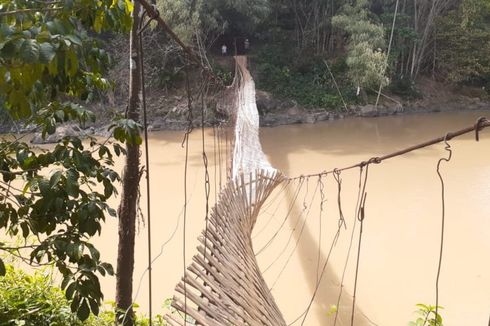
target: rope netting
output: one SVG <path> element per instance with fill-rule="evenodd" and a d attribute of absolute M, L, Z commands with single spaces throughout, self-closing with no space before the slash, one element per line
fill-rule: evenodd
<path fill-rule="evenodd" d="M 239 56 L 235 58 L 237 64 L 236 75 L 234 84 L 235 94 L 235 103 L 233 112 L 236 114 L 234 130 L 234 144 L 232 164 L 232 174 L 233 178 L 237 178 L 242 173 L 247 175 L 256 170 L 262 170 L 272 172 L 276 170 L 271 166 L 262 150 L 259 138 L 259 116 L 256 104 L 255 85 L 250 73 L 246 67 L 247 61 L 245 56 Z"/>
<path fill-rule="evenodd" d="M 222 97 L 231 100 L 228 105 L 234 124 L 234 141 L 231 162 L 231 177 L 220 193 L 218 201 L 212 210 L 205 229 L 199 240 L 198 254 L 193 257 L 193 261 L 187 268 L 183 278 L 176 288 L 179 295 L 174 296 L 172 306 L 179 311 L 181 315 L 167 314 L 164 319 L 171 325 L 184 325 L 190 320 L 200 325 L 287 325 L 275 302 L 258 266 L 252 244 L 252 232 L 262 205 L 277 185 L 284 180 L 282 174 L 272 167 L 262 151 L 259 139 L 259 117 L 255 101 L 255 87 L 246 66 L 246 57 L 236 57 L 237 71 L 234 83 L 227 91 L 233 95 Z"/>

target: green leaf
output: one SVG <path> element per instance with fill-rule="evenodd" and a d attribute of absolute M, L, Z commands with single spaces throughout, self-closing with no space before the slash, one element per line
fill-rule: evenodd
<path fill-rule="evenodd" d="M 55 49 L 52 44 L 45 42 L 40 44 L 40 48 L 39 57 L 40 61 L 44 63 L 49 63 L 55 58 L 56 54 Z"/>
<path fill-rule="evenodd" d="M 50 75 L 54 76 L 58 74 L 58 61 L 55 57 L 55 59 L 50 61 L 48 65 L 48 70 L 50 74 Z"/>
<path fill-rule="evenodd" d="M 87 302 L 85 298 L 80 304 L 77 311 L 77 316 L 81 321 L 85 321 L 88 317 L 90 313 L 89 304 L 88 306 Z"/>
<path fill-rule="evenodd" d="M 5 276 L 6 272 L 6 268 L 4 263 L 2 259 L 0 257 L 0 276 Z"/>
<path fill-rule="evenodd" d="M 116 155 L 117 156 L 119 157 L 120 156 L 122 147 L 118 144 L 114 144 L 113 147 L 114 151 Z"/>
<path fill-rule="evenodd" d="M 107 210 L 110 216 L 113 217 L 117 217 L 117 213 L 115 209 L 108 207 Z"/>
<path fill-rule="evenodd" d="M 55 19 L 52 21 L 48 21 L 46 24 L 47 27 L 49 32 L 54 35 L 55 34 L 65 34 L 66 32 L 66 31 L 63 25 L 59 19 Z"/>
<path fill-rule="evenodd" d="M 99 313 L 99 305 L 96 300 L 92 299 L 88 299 L 90 306 L 90 308 L 92 312 L 94 315 L 98 315 Z"/>
<path fill-rule="evenodd" d="M 23 221 L 20 225 L 22 230 L 22 234 L 23 238 L 27 238 L 29 235 L 30 231 L 28 223 L 25 221 Z"/>
<path fill-rule="evenodd" d="M 77 46 L 82 46 L 82 42 L 80 38 L 76 35 L 70 34 L 71 35 L 66 35 L 65 38 L 66 38 L 72 42 L 74 44 L 79 45 Z"/>
<path fill-rule="evenodd" d="M 72 278 L 72 275 L 70 274 L 68 274 L 64 276 L 61 284 L 61 289 L 65 289 L 67 286 L 69 282 Z M 65 291 L 65 295 L 68 296 L 66 293 Z"/>
<path fill-rule="evenodd" d="M 1 37 L 6 38 L 12 35 L 15 31 L 15 30 L 12 26 L 5 24 L 1 24 L 0 27 L 0 36 L 3 36 Z"/>
<path fill-rule="evenodd" d="M 28 63 L 34 63 L 39 59 L 40 51 L 40 47 L 38 43 L 34 40 L 30 39 L 24 41 L 20 49 L 20 55 L 23 60 Z"/>
<path fill-rule="evenodd" d="M 65 294 L 67 299 L 72 299 L 76 289 L 77 285 L 77 283 L 76 282 L 72 282 L 66 289 Z"/>
<path fill-rule="evenodd" d="M 77 294 L 79 293 L 75 294 L 71 303 L 70 306 L 72 312 L 76 312 L 79 306 L 81 298 L 79 294 Z"/>
<path fill-rule="evenodd" d="M 64 0 L 64 7 L 69 10 L 71 10 L 73 7 L 73 0 Z"/>
<path fill-rule="evenodd" d="M 100 258 L 100 253 L 92 244 L 88 243 L 86 243 L 87 248 L 88 248 L 91 255 L 94 260 L 98 261 Z"/>
<path fill-rule="evenodd" d="M 97 266 L 97 271 L 103 276 L 107 275 L 106 274 L 106 273 L 105 269 L 100 266 Z"/>
<path fill-rule="evenodd" d="M 12 108 L 11 107 L 12 114 L 14 118 L 19 119 L 27 118 L 31 116 L 31 110 L 30 105 L 26 96 L 22 91 L 18 90 L 11 92 L 8 98 L 8 102 L 11 104 Z"/>
<path fill-rule="evenodd" d="M 48 181 L 44 179 L 42 179 L 38 181 L 38 183 L 39 189 L 42 195 L 48 197 L 50 194 L 50 185 Z"/>
<path fill-rule="evenodd" d="M 56 186 L 57 186 L 62 176 L 62 171 L 55 171 L 50 178 L 50 180 L 49 184 L 51 189 L 52 189 Z"/>
<path fill-rule="evenodd" d="M 74 50 L 70 50 L 66 52 L 65 65 L 65 73 L 69 76 L 75 76 L 78 70 L 79 66 L 79 62 L 76 54 Z"/>
<path fill-rule="evenodd" d="M 131 0 L 124 0 L 126 5 L 126 13 L 128 14 L 132 13 L 132 12 L 134 9 L 134 5 Z"/>
<path fill-rule="evenodd" d="M 112 276 L 113 274 L 114 276 L 114 270 L 112 265 L 108 263 L 101 263 L 100 265 L 106 270 L 108 274 Z"/>
<path fill-rule="evenodd" d="M 79 195 L 79 186 L 76 180 L 73 180 L 69 178 L 68 177 L 65 189 L 66 190 L 68 195 L 72 197 L 77 198 Z"/>
<path fill-rule="evenodd" d="M 103 12 L 99 12 L 96 17 L 94 22 L 93 27 L 96 33 L 100 33 L 102 30 L 103 25 L 104 21 L 104 14 Z"/>
<path fill-rule="evenodd" d="M 6 58 L 9 58 L 14 56 L 16 51 L 15 45 L 13 41 L 11 41 L 3 44 L 1 51 L 1 55 Z"/>

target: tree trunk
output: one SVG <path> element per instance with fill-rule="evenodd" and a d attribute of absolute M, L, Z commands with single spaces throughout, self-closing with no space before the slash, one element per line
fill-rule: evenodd
<path fill-rule="evenodd" d="M 118 232 L 119 237 L 118 248 L 116 280 L 116 290 L 117 324 L 121 324 L 125 326 L 130 326 L 134 325 L 134 314 L 132 308 L 132 293 L 134 262 L 135 232 L 135 226 L 138 201 L 140 174 L 140 146 L 136 144 L 126 144 L 127 155 L 123 175 L 121 199 L 118 210 L 119 221 Z M 133 1 L 134 5 L 133 18 L 133 24 L 130 36 L 130 64 L 129 87 L 129 101 L 126 114 L 128 119 L 138 121 L 140 113 L 139 107 L 140 103 L 139 97 L 141 88 L 141 71 L 138 46 L 139 38 L 138 32 L 139 20 L 139 15 L 141 8 L 138 1 Z"/>

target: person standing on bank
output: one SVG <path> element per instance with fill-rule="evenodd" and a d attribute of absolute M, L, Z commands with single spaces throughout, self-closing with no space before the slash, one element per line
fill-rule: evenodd
<path fill-rule="evenodd" d="M 227 55 L 227 48 L 226 44 L 223 44 L 221 48 L 221 52 L 223 56 Z"/>
<path fill-rule="evenodd" d="M 244 44 L 244 48 L 246 53 L 248 53 L 250 48 L 250 43 L 248 37 L 246 40 L 245 38 Z"/>

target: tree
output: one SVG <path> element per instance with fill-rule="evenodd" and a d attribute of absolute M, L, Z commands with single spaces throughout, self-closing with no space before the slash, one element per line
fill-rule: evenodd
<path fill-rule="evenodd" d="M 139 184 L 141 176 L 140 165 L 140 150 L 141 138 L 137 137 L 134 141 L 127 142 L 126 147 L 127 153 L 123 175 L 122 194 L 118 210 L 119 219 L 118 234 L 119 238 L 118 245 L 117 263 L 116 284 L 116 307 L 117 309 L 116 322 L 125 325 L 134 325 L 134 314 L 132 308 L 132 296 L 134 261 L 135 234 L 137 209 L 139 193 Z M 142 87 L 141 82 L 141 66 L 139 46 L 140 39 L 139 28 L 141 5 L 135 1 L 133 13 L 133 23 L 130 35 L 130 62 L 131 60 L 129 83 L 129 96 L 126 117 L 130 121 L 138 121 L 140 117 L 140 102 L 139 98 Z"/>
<path fill-rule="evenodd" d="M 437 30 L 436 36 L 437 46 L 436 61 L 438 74 L 444 79 L 454 82 L 477 83 L 486 83 L 490 82 L 490 60 L 488 56 L 490 52 L 490 2 L 482 0 L 464 0 L 458 8 L 448 13 L 448 15 L 439 18 L 436 22 Z"/>
<path fill-rule="evenodd" d="M 317 54 L 321 54 L 327 50 L 331 52 L 334 50 L 334 39 L 335 32 L 332 26 L 332 16 L 333 18 L 344 2 L 335 0 L 292 0 L 285 4 L 281 0 L 277 0 L 273 3 L 281 5 L 289 10 L 289 15 L 283 15 L 286 17 L 294 17 L 295 31 L 298 47 L 301 51 L 308 48 L 314 49 Z"/>
<path fill-rule="evenodd" d="M 116 191 L 114 184 L 120 178 L 112 168 L 114 154 L 119 155 L 125 151 L 119 144 L 98 143 L 92 138 L 88 144 L 75 137 L 66 137 L 51 150 L 34 150 L 20 140 L 0 141 L 0 228 L 14 241 L 0 244 L 0 251 L 35 265 L 53 264 L 63 276 L 62 287 L 71 303 L 71 308 L 83 321 L 92 312 L 97 314 L 103 296 L 97 275 L 113 274 L 112 266 L 100 260 L 100 252 L 89 242 L 90 237 L 100 232 L 106 215 L 115 216 L 116 212 L 105 203 Z M 12 119 L 39 126 L 44 136 L 54 132 L 58 123 L 75 120 L 82 124 L 94 118 L 93 114 L 82 106 L 96 91 L 106 89 L 110 84 L 101 76 L 111 59 L 93 36 L 106 31 L 126 30 L 130 27 L 132 4 L 127 0 L 72 0 L 50 1 L 0 0 L 0 110 Z M 114 129 L 120 139 L 129 139 L 130 123 L 122 121 Z M 0 274 L 6 274 L 4 263 L 0 258 Z"/>
<path fill-rule="evenodd" d="M 435 0 L 431 1 L 419 0 L 412 1 L 399 1 L 400 9 L 398 14 L 392 53 L 396 55 L 393 67 L 398 78 L 403 79 L 414 80 L 422 73 L 432 72 L 435 61 L 434 61 L 437 50 L 437 42 L 435 42 L 436 24 L 437 18 L 446 15 L 447 11 L 458 6 L 461 0 Z M 393 21 L 394 1 L 379 0 L 382 4 L 381 16 L 387 18 L 386 22 Z"/>
<path fill-rule="evenodd" d="M 268 18 L 270 11 L 270 0 L 256 0 L 251 2 L 243 0 L 238 1 L 222 0 L 196 0 L 192 1 L 180 0 L 159 0 L 159 6 L 166 20 L 181 39 L 189 43 L 193 43 L 197 32 L 206 46 L 211 46 L 217 37 L 225 33 L 236 36 L 244 34 L 252 35 L 257 26 Z"/>
<path fill-rule="evenodd" d="M 355 6 L 348 5 L 344 6 L 341 14 L 332 18 L 332 25 L 345 31 L 349 37 L 348 45 L 347 64 L 349 68 L 349 75 L 353 82 L 357 85 L 358 89 L 362 90 L 366 87 L 379 87 L 380 84 L 384 86 L 388 83 L 388 79 L 385 74 L 385 69 L 386 55 L 382 50 L 385 46 L 384 30 L 381 26 L 373 23 L 369 19 L 366 0 L 358 0 Z"/>

